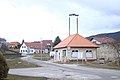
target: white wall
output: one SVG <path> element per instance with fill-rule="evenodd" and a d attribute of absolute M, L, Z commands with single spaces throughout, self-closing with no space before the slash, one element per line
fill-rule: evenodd
<path fill-rule="evenodd" d="M 99 45 L 102 44 L 102 43 L 94 39 L 90 42 L 92 42 Z"/>
<path fill-rule="evenodd" d="M 24 56 L 27 54 L 31 54 L 35 52 L 35 49 L 30 48 L 25 45 L 25 44 L 24 42 L 20 48 L 20 52 L 18 53 L 22 53 L 23 57 Z"/>
<path fill-rule="evenodd" d="M 54 59 L 58 61 L 62 61 L 64 59 L 63 54 L 63 50 L 66 50 L 66 54 L 67 58 L 72 60 L 73 59 L 82 59 L 80 58 L 85 59 L 86 57 L 86 50 L 92 50 L 93 56 L 91 57 L 86 58 L 90 60 L 93 59 L 97 59 L 97 49 L 95 48 L 71 48 L 70 52 L 69 50 L 66 49 L 68 48 L 63 48 L 61 49 L 56 49 L 54 50 L 59 52 L 56 52 L 55 53 Z M 78 50 L 78 54 L 77 55 L 76 53 L 77 57 L 73 57 L 70 55 L 72 55 L 72 50 Z M 60 52 L 60 60 L 59 58 L 59 54 Z M 75 56 L 75 55 L 74 54 L 74 56 Z"/>
<path fill-rule="evenodd" d="M 25 46 L 24 42 L 20 48 L 20 53 L 27 53 L 28 50 L 26 44 Z"/>

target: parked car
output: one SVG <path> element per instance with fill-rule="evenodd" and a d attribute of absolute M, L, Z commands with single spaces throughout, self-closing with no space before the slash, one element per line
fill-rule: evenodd
<path fill-rule="evenodd" d="M 105 58 L 99 58 L 99 64 L 105 64 Z"/>

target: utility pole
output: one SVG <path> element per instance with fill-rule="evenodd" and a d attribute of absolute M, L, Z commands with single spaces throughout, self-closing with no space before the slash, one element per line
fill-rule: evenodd
<path fill-rule="evenodd" d="M 42 59 L 42 37 L 41 40 L 40 44 L 41 42 L 41 61 Z"/>
<path fill-rule="evenodd" d="M 52 39 L 51 40 L 53 39 L 53 27 L 51 28 L 52 30 L 51 31 Z M 51 43 L 51 53 L 53 49 L 53 45 L 51 41 Z"/>

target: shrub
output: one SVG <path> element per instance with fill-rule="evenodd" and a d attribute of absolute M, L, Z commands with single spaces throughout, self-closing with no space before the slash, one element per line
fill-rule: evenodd
<path fill-rule="evenodd" d="M 0 80 L 3 80 L 7 78 L 7 76 L 9 69 L 5 59 L 2 53 L 0 51 Z"/>

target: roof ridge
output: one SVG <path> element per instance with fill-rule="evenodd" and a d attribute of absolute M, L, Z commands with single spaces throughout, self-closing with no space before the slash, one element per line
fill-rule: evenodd
<path fill-rule="evenodd" d="M 83 37 L 84 36 L 79 35 L 87 41 L 89 41 L 88 39 Z M 94 45 L 97 45 L 95 44 L 94 43 L 90 41 L 90 43 Z"/>
<path fill-rule="evenodd" d="M 68 46 L 77 35 L 78 34 L 73 34 L 75 35 L 67 45 Z M 71 36 L 73 36 L 72 34 Z"/>
<path fill-rule="evenodd" d="M 70 36 L 73 36 L 73 35 L 71 35 L 64 39 L 63 41 L 60 41 L 62 42 L 68 39 L 67 38 L 69 38 Z M 75 34 L 74 34 L 75 35 Z M 69 43 L 68 43 L 69 44 Z"/>
<path fill-rule="evenodd" d="M 98 46 L 91 42 L 87 39 L 80 35 L 76 33 L 76 34 L 71 35 L 65 39 L 60 43 L 53 48 L 57 48 L 68 47 L 96 47 L 97 49 Z"/>

